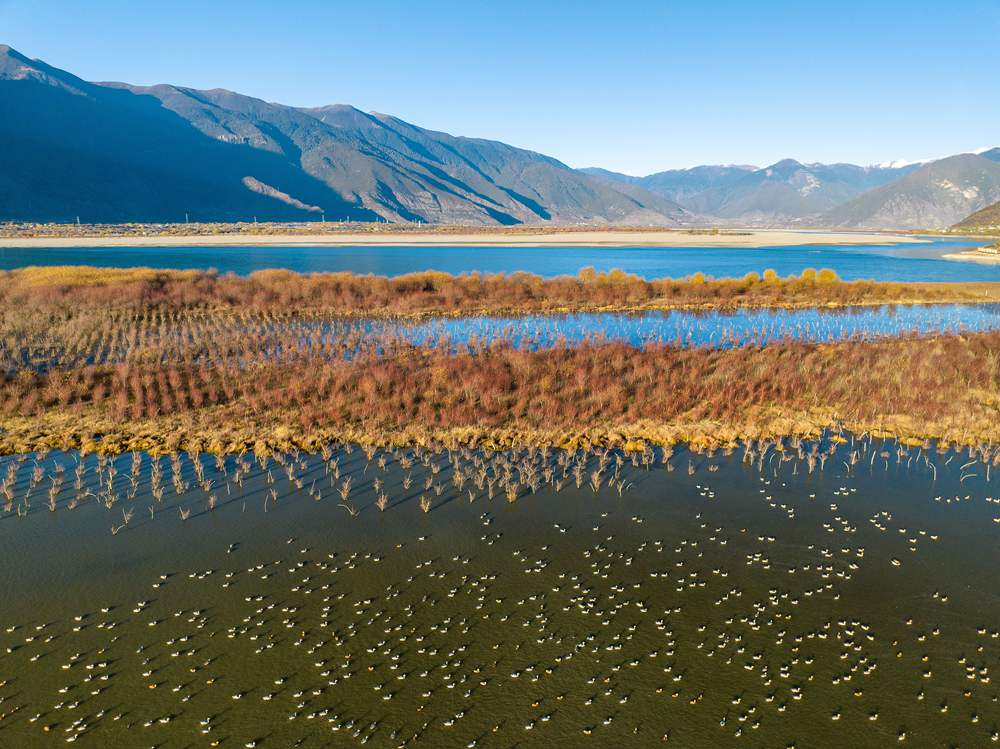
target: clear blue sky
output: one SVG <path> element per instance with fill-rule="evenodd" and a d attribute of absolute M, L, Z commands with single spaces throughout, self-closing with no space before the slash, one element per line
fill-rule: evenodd
<path fill-rule="evenodd" d="M 704 163 L 770 163 L 781 158 L 862 163 L 934 157 L 1000 144 L 1000 0 L 964 2 L 732 2 L 484 0 L 444 1 L 171 0 L 0 0 L 0 41 L 87 79 L 227 88 L 273 101 L 302 106 L 341 103 L 393 114 L 416 124 L 457 134 L 493 138 L 553 155 L 574 166 L 598 165 L 637 174 Z"/>

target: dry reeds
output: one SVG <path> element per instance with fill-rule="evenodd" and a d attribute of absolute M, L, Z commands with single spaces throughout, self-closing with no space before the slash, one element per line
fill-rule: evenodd
<path fill-rule="evenodd" d="M 979 301 L 998 299 L 996 284 L 946 284 L 843 282 L 830 269 L 804 271 L 801 275 L 779 278 L 771 270 L 762 277 L 754 272 L 739 279 L 712 279 L 698 273 L 688 278 L 648 280 L 616 269 L 605 273 L 583 268 L 578 275 L 546 278 L 527 273 L 498 274 L 421 272 L 392 278 L 348 273 L 301 274 L 282 270 L 259 271 L 244 277 L 207 271 L 173 271 L 144 268 L 98 269 L 85 266 L 33 267 L 0 273 L 0 306 L 13 310 L 43 308 L 60 310 L 145 311 L 156 321 L 165 310 L 214 310 L 324 313 L 346 315 L 385 316 L 490 312 L 542 312 L 560 310 L 707 307 L 716 308 L 842 305 L 898 302 Z"/>
<path fill-rule="evenodd" d="M 760 348 L 712 349 L 652 345 L 641 348 L 619 343 L 592 343 L 534 351 L 499 345 L 473 351 L 409 348 L 394 353 L 333 360 L 310 355 L 288 362 L 172 366 L 166 390 L 154 379 L 159 365 L 142 362 L 61 370 L 57 373 L 23 372 L 0 380 L 0 412 L 6 420 L 0 450 L 22 453 L 26 438 L 38 445 L 88 445 L 94 432 L 114 432 L 124 439 L 122 451 L 146 445 L 170 453 L 170 445 L 205 445 L 217 441 L 253 445 L 267 433 L 308 443 L 311 435 L 342 433 L 384 442 L 393 432 L 414 436 L 469 430 L 485 440 L 489 435 L 578 434 L 598 429 L 609 436 L 621 427 L 646 424 L 655 429 L 675 425 L 707 424 L 730 439 L 755 436 L 765 420 L 786 422 L 789 433 L 801 433 L 797 420 L 849 423 L 863 428 L 905 431 L 901 436 L 998 441 L 995 409 L 1000 393 L 1000 333 L 816 345 L 789 341 Z M 177 495 L 185 493 L 187 483 L 173 464 L 172 478 Z M 421 481 L 425 493 L 435 489 L 435 467 Z M 345 502 L 351 491 L 347 480 L 338 487 Z M 191 395 L 192 383 L 205 391 L 201 398 Z M 160 468 L 155 468 L 154 489 L 161 486 Z M 137 393 L 130 382 L 150 382 Z M 147 435 L 136 443 L 128 435 Z"/>
<path fill-rule="evenodd" d="M 70 268 L 0 272 L 0 452 L 17 453 L 54 446 L 120 452 L 143 449 L 172 454 L 169 484 L 157 459 L 150 468 L 151 493 L 158 504 L 171 483 L 178 497 L 189 489 L 175 454 L 182 449 L 242 452 L 294 445 L 311 449 L 333 435 L 360 441 L 369 467 L 376 465 L 375 444 L 445 440 L 486 444 L 628 444 L 633 438 L 665 443 L 699 436 L 732 443 L 742 437 L 805 433 L 836 423 L 912 437 L 971 442 L 1000 442 L 996 405 L 1000 400 L 1000 333 L 813 344 L 788 340 L 729 348 L 692 347 L 650 341 L 641 346 L 593 340 L 535 350 L 506 341 L 421 346 L 374 336 L 362 325 L 330 333 L 334 315 L 462 312 L 485 307 L 520 310 L 657 305 L 750 305 L 873 301 L 927 295 L 943 299 L 955 289 L 894 284 L 843 283 L 818 272 L 791 279 L 749 277 L 732 282 L 704 279 L 648 281 L 617 272 L 545 280 L 525 273 L 506 276 L 419 274 L 392 279 L 348 274 L 301 275 L 276 270 L 242 278 L 199 272 L 78 270 Z M 554 479 L 546 474 L 474 479 L 480 491 L 518 496 Z M 427 458 L 429 469 L 421 480 L 411 477 L 412 460 L 402 464 L 406 491 L 417 480 L 425 493 L 443 494 L 442 465 Z M 124 492 L 129 500 L 137 496 L 143 459 L 135 452 Z M 15 505 L 16 466 L 11 466 L 0 485 L 5 509 Z M 98 469 L 102 496 L 113 504 L 117 495 L 106 489 L 117 470 L 113 464 Z M 215 496 L 200 461 L 193 461 L 195 477 L 211 504 Z M 40 478 L 36 468 L 23 488 L 26 507 Z M 561 476 L 581 487 L 588 478 L 578 466 Z M 351 490 L 349 477 L 337 487 L 346 510 Z M 280 466 L 301 489 L 294 459 Z M 460 493 L 467 478 L 453 472 L 449 479 Z M 331 485 L 341 471 L 331 453 Z M 60 488 L 51 486 L 49 504 L 56 504 Z M 78 465 L 75 482 L 78 492 L 85 478 Z"/>

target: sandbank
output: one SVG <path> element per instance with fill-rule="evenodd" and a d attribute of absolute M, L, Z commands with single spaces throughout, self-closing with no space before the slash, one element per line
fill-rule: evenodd
<path fill-rule="evenodd" d="M 235 232 L 222 234 L 130 234 L 126 236 L 74 236 L 0 237 L 0 248 L 146 247 L 199 246 L 464 246 L 542 247 L 546 246 L 613 247 L 724 247 L 745 248 L 805 245 L 918 244 L 927 240 L 908 235 L 870 232 L 865 233 L 794 230 L 753 230 L 717 233 L 691 233 L 675 230 L 549 230 L 534 232 L 524 229 L 516 231 L 495 230 L 452 232 L 377 231 L 295 234 Z"/>

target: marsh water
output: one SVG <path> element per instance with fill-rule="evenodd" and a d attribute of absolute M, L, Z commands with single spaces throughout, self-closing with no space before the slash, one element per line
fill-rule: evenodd
<path fill-rule="evenodd" d="M 53 367 L 119 363 L 142 353 L 165 363 L 187 356 L 210 360 L 219 355 L 212 345 L 222 338 L 240 341 L 242 347 L 273 358 L 323 350 L 330 357 L 351 356 L 358 351 L 387 350 L 400 343 L 457 350 L 502 342 L 530 349 L 595 342 L 621 341 L 638 346 L 663 344 L 681 347 L 709 347 L 760 346 L 787 340 L 818 342 L 874 340 L 904 335 L 942 335 L 1000 330 L 1000 304 L 940 304 L 936 305 L 883 305 L 832 310 L 798 309 L 707 311 L 652 311 L 632 313 L 586 313 L 504 316 L 435 317 L 420 319 L 379 319 L 242 313 L 229 317 L 193 315 L 168 323 L 151 324 L 147 316 L 125 321 L 120 334 L 70 341 L 59 326 L 48 327 L 42 336 L 27 336 L 15 330 L 0 343 L 0 370 L 11 374 L 26 368 L 45 372 Z"/>
<path fill-rule="evenodd" d="M 562 342 L 570 345 L 593 339 L 622 341 L 638 346 L 656 343 L 690 346 L 724 347 L 766 344 L 784 340 L 823 342 L 863 339 L 867 340 L 911 334 L 924 335 L 990 331 L 1000 328 L 1000 304 L 944 304 L 940 305 L 886 305 L 835 310 L 805 309 L 748 309 L 729 311 L 655 311 L 635 313 L 585 313 L 508 316 L 476 316 L 409 321 L 405 320 L 375 321 L 371 320 L 342 322 L 343 331 L 402 338 L 416 345 L 506 340 L 514 345 L 535 348 L 550 347 Z"/>
<path fill-rule="evenodd" d="M 35 265 L 90 265 L 102 267 L 136 267 L 210 269 L 245 275 L 261 269 L 282 268 L 300 272 L 350 271 L 355 273 L 394 276 L 421 271 L 507 273 L 524 271 L 547 277 L 576 273 L 586 266 L 603 272 L 616 268 L 647 278 L 683 278 L 699 272 L 718 278 L 738 277 L 772 268 L 782 276 L 800 273 L 807 268 L 831 268 L 845 280 L 868 279 L 880 281 L 1000 281 L 1000 265 L 985 265 L 944 260 L 942 255 L 983 244 L 974 240 L 937 239 L 919 244 L 840 246 L 806 244 L 777 247 L 424 247 L 402 246 L 329 247 L 303 246 L 285 247 L 237 246 L 201 247 L 104 247 L 9 249 L 0 248 L 0 270 Z"/>
<path fill-rule="evenodd" d="M 82 746 L 221 746 L 648 747 L 666 741 L 676 746 L 883 747 L 905 738 L 906 745 L 980 747 L 996 742 L 1000 710 L 1000 590 L 995 579 L 1000 523 L 1000 490 L 993 453 L 974 455 L 850 438 L 845 442 L 740 448 L 730 453 L 505 453 L 333 450 L 273 459 L 197 456 L 157 459 L 157 480 L 148 455 L 107 460 L 56 453 L 23 459 L 10 486 L 14 506 L 0 520 L 2 614 L 0 637 L 0 746 L 45 747 L 71 738 Z M 521 475 L 513 502 L 489 480 Z M 45 492 L 58 474 L 64 477 L 48 511 Z M 17 458 L 0 462 L 4 476 Z"/>

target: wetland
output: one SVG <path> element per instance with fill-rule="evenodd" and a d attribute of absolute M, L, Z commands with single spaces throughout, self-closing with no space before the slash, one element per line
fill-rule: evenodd
<path fill-rule="evenodd" d="M 211 272 L 47 267 L 0 272 L 0 591 L 0 747 L 104 746 L 651 747 L 989 746 L 1000 739 L 1000 601 L 994 580 L 1000 534 L 1000 318 L 993 284 L 845 281 L 830 270 L 651 280 L 619 271 L 585 270 L 575 276 L 418 273 L 396 277 L 272 270 L 241 276 Z"/>

